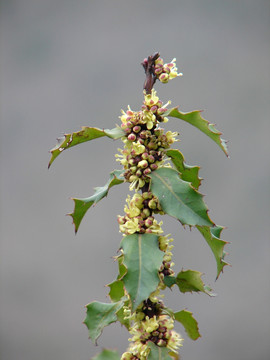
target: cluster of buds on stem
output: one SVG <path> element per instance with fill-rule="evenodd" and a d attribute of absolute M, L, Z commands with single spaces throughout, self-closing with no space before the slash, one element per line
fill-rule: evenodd
<path fill-rule="evenodd" d="M 133 336 L 130 340 L 132 342 L 127 352 L 122 355 L 121 360 L 136 360 L 134 359 L 146 360 L 149 354 L 150 350 L 147 343 L 151 342 L 160 347 L 167 347 L 171 352 L 176 354 L 179 347 L 182 346 L 182 339 L 178 333 L 174 331 L 174 320 L 170 317 L 166 315 L 162 315 L 158 316 L 158 318 L 155 314 L 152 318 L 147 316 L 142 320 L 136 321 L 130 331 Z"/>
<path fill-rule="evenodd" d="M 132 234 L 136 232 L 141 234 L 146 233 L 152 233 L 159 234 L 163 232 L 161 228 L 162 222 L 159 223 L 154 219 L 153 214 L 164 214 L 160 206 L 158 199 L 150 192 L 145 192 L 140 195 L 137 191 L 132 198 L 131 200 L 129 195 L 126 201 L 127 203 L 124 209 L 126 214 L 125 216 L 118 216 L 118 220 L 120 231 L 127 235 Z"/>
<path fill-rule="evenodd" d="M 163 280 L 165 276 L 175 275 L 174 274 L 174 270 L 173 272 L 172 268 L 175 264 L 171 261 L 172 259 L 172 254 L 171 250 L 173 249 L 173 245 L 170 243 L 174 240 L 171 237 L 170 239 L 168 234 L 167 236 L 159 236 L 159 249 L 165 252 L 165 254 L 163 258 L 163 262 L 159 272 L 160 279 Z M 165 287 L 163 283 L 161 282 L 159 286 L 161 289 Z"/>
<path fill-rule="evenodd" d="M 149 182 L 149 174 L 163 164 L 165 152 L 176 139 L 177 133 L 169 131 L 164 134 L 164 129 L 158 127 L 158 122 L 163 122 L 168 120 L 163 115 L 167 110 L 157 96 L 153 89 L 151 94 L 145 94 L 141 111 L 135 112 L 129 108 L 125 113 L 122 109 L 122 115 L 120 118 L 122 122 L 121 127 L 127 135 L 122 139 L 125 145 L 123 149 L 119 149 L 121 154 L 116 155 L 117 159 L 123 166 L 125 170 L 124 176 L 127 181 L 131 183 L 131 190 L 142 188 L 145 184 Z"/>
<path fill-rule="evenodd" d="M 165 106 L 158 98 L 156 92 L 152 87 L 157 79 L 164 83 L 183 74 L 178 74 L 174 59 L 170 64 L 165 64 L 157 53 L 144 60 L 142 64 L 145 70 L 146 76 L 143 104 L 140 111 L 132 111 L 129 106 L 126 112 L 122 110 L 121 121 L 121 127 L 126 135 L 122 138 L 125 147 L 119 150 L 120 154 L 115 155 L 124 169 L 124 177 L 130 184 L 130 190 L 135 190 L 135 195 L 127 197 L 124 216 L 118 216 L 119 229 L 124 235 L 152 233 L 158 235 L 159 249 L 164 252 L 163 261 L 158 272 L 160 281 L 155 291 L 132 312 L 130 304 L 124 307 L 124 316 L 133 324 L 129 330 L 132 336 L 130 345 L 127 352 L 122 355 L 121 360 L 146 360 L 150 352 L 149 344 L 153 342 L 156 346 L 168 348 L 175 356 L 182 343 L 180 335 L 174 331 L 174 319 L 167 314 L 163 302 L 159 299 L 160 291 L 166 287 L 163 281 L 164 277 L 174 274 L 172 267 L 172 239 L 162 235 L 163 231 L 161 228 L 162 222 L 157 222 L 154 217 L 155 214 L 163 215 L 164 213 L 158 199 L 150 190 L 149 184 L 151 179 L 149 175 L 160 167 L 164 165 L 166 152 L 176 140 L 177 132 L 165 131 L 158 124 L 167 121 L 166 114 L 168 102 Z M 137 191 L 141 190 L 141 194 Z"/>
<path fill-rule="evenodd" d="M 164 64 L 163 59 L 161 59 L 160 57 L 155 61 L 155 65 L 154 72 L 157 77 L 162 83 L 166 83 L 170 80 L 178 76 L 182 76 L 183 74 L 181 73 L 177 73 L 178 70 L 175 63 L 176 59 L 174 58 L 170 63 Z"/>

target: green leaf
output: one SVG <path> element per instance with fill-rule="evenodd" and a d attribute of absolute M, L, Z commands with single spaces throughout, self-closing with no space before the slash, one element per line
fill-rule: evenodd
<path fill-rule="evenodd" d="M 124 259 L 123 263 L 127 269 L 127 272 L 122 279 L 126 289 L 131 298 L 133 311 L 137 308 L 141 302 L 147 299 L 152 292 L 156 290 L 160 280 L 158 274 L 164 256 L 164 252 L 159 249 L 158 236 L 153 234 L 139 234 L 135 233 L 135 234 L 125 236 L 121 242 L 121 248 L 123 249 Z"/>
<path fill-rule="evenodd" d="M 170 168 L 162 167 L 150 173 L 151 181 L 151 190 L 154 195 L 158 197 L 160 203 L 163 211 L 169 215 L 174 217 L 180 221 L 184 225 L 186 224 L 191 226 L 200 225 L 212 226 L 214 224 L 207 215 L 208 210 L 203 201 L 203 196 L 198 192 L 187 182 L 180 179 L 179 172 Z"/>
<path fill-rule="evenodd" d="M 201 183 L 201 179 L 198 175 L 198 174 L 200 167 L 196 166 L 190 166 L 186 164 L 185 164 L 183 155 L 179 150 L 175 149 L 171 149 L 166 152 L 166 155 L 170 157 L 176 169 L 180 172 L 180 176 L 182 180 L 192 183 L 190 184 L 196 189 L 198 189 Z"/>
<path fill-rule="evenodd" d="M 104 350 L 93 358 L 91 359 L 94 360 L 120 360 L 120 356 L 118 352 L 116 351 L 105 349 Z"/>
<path fill-rule="evenodd" d="M 62 137 L 58 139 L 58 143 L 54 148 L 50 150 L 51 158 L 48 167 L 50 167 L 53 162 L 56 158 L 61 153 L 65 150 L 76 145 L 95 139 L 106 136 L 113 139 L 118 139 L 124 136 L 125 132 L 119 127 L 112 129 L 107 129 L 103 130 L 98 128 L 82 126 L 82 130 L 70 134 L 66 134 Z"/>
<path fill-rule="evenodd" d="M 220 274 L 223 270 L 224 266 L 228 265 L 228 263 L 224 261 L 224 258 L 227 253 L 224 251 L 224 247 L 228 242 L 225 241 L 220 239 L 220 237 L 221 231 L 225 228 L 221 226 L 215 226 L 210 228 L 205 226 L 197 226 L 197 228 L 204 237 L 211 249 L 215 257 L 217 266 L 217 277 L 215 278 L 218 278 Z"/>
<path fill-rule="evenodd" d="M 221 138 L 222 133 L 217 130 L 214 125 L 215 124 L 211 124 L 201 116 L 201 111 L 194 111 L 187 113 L 183 113 L 178 110 L 178 108 L 172 108 L 167 111 L 164 115 L 164 116 L 168 116 L 177 118 L 185 121 L 199 129 L 201 131 L 208 136 L 222 149 L 224 153 L 228 156 L 228 151 L 227 147 L 226 142 L 225 140 Z"/>
<path fill-rule="evenodd" d="M 85 198 L 73 198 L 75 205 L 73 213 L 68 214 L 73 218 L 73 222 L 75 227 L 75 233 L 77 232 L 80 224 L 85 214 L 90 207 L 98 202 L 107 195 L 109 190 L 112 186 L 120 184 L 124 182 L 124 177 L 122 176 L 123 170 L 114 170 L 110 175 L 108 182 L 102 187 L 96 187 L 95 192 L 91 197 Z"/>
<path fill-rule="evenodd" d="M 118 265 L 119 273 L 117 279 L 117 280 L 121 280 L 123 277 L 127 272 L 127 270 L 124 264 L 123 265 L 124 257 L 123 255 L 122 255 L 118 257 Z"/>
<path fill-rule="evenodd" d="M 105 326 L 117 321 L 117 313 L 123 305 L 123 301 L 118 302 L 110 304 L 106 303 L 102 303 L 96 301 L 86 305 L 87 310 L 87 314 L 85 319 L 83 323 L 86 325 L 89 331 L 89 337 L 92 341 L 96 343 L 97 339 L 101 334 Z"/>
<path fill-rule="evenodd" d="M 104 350 L 93 358 L 91 359 L 94 360 L 120 360 L 120 356 L 118 352 L 116 351 L 105 349 Z"/>
<path fill-rule="evenodd" d="M 210 288 L 207 287 L 206 289 L 201 277 L 203 274 L 200 272 L 192 270 L 187 270 L 185 271 L 183 270 L 177 274 L 176 279 L 176 283 L 178 286 L 180 291 L 184 293 L 189 292 L 194 292 L 192 291 L 199 292 L 203 292 L 208 294 L 209 293 L 205 290 Z"/>
<path fill-rule="evenodd" d="M 117 280 L 107 285 L 110 289 L 109 295 L 111 299 L 113 302 L 117 302 L 125 295 L 124 288 L 124 284 L 121 280 Z"/>
<path fill-rule="evenodd" d="M 168 287 L 170 288 L 174 285 L 176 284 L 176 279 L 175 277 L 170 275 L 171 276 L 165 276 L 163 280 L 164 284 Z"/>
<path fill-rule="evenodd" d="M 197 340 L 197 339 L 202 336 L 200 335 L 197 321 L 194 318 L 192 312 L 186 311 L 187 310 L 184 310 L 174 313 L 175 319 L 183 325 L 188 336 L 193 340 Z"/>
<path fill-rule="evenodd" d="M 172 357 L 176 358 L 176 354 L 166 347 L 160 347 L 148 340 L 147 345 L 150 349 L 150 352 L 147 358 L 149 360 L 172 360 Z"/>

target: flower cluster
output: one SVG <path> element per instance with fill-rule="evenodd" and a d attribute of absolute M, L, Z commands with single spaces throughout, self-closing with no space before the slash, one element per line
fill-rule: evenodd
<path fill-rule="evenodd" d="M 175 263 L 171 262 L 172 258 L 172 254 L 171 250 L 173 249 L 173 245 L 170 244 L 173 240 L 171 237 L 170 239 L 168 234 L 167 236 L 159 236 L 159 249 L 165 252 L 162 265 L 159 271 L 159 274 L 162 281 L 164 277 L 165 276 L 169 276 L 174 274 L 174 272 L 172 269 L 173 264 Z"/>
<path fill-rule="evenodd" d="M 145 192 L 141 194 L 136 192 L 131 199 L 129 195 L 126 201 L 128 203 L 124 208 L 126 216 L 118 216 L 118 220 L 120 231 L 127 235 L 135 233 L 150 233 L 159 234 L 163 232 L 161 228 L 162 222 L 159 223 L 154 219 L 153 214 L 160 213 L 158 214 L 163 214 L 163 213 L 158 200 L 151 192 Z"/>
<path fill-rule="evenodd" d="M 146 316 L 144 319 L 134 323 L 133 327 L 130 329 L 130 333 L 134 336 L 129 340 L 132 342 L 127 352 L 122 355 L 121 360 L 133 360 L 137 359 L 144 360 L 148 357 L 150 350 L 149 345 L 148 347 L 149 342 L 153 342 L 155 344 L 160 347 L 166 347 L 174 353 L 177 353 L 178 348 L 182 345 L 182 339 L 178 333 L 173 330 L 174 326 L 174 320 L 168 316 L 164 315 L 158 316 L 154 315 L 153 317 Z"/>
<path fill-rule="evenodd" d="M 154 219 L 155 214 L 163 215 L 164 213 L 158 199 L 150 190 L 149 184 L 151 172 L 162 166 L 166 166 L 165 161 L 166 150 L 176 141 L 177 132 L 165 131 L 158 124 L 167 121 L 166 115 L 168 103 L 164 105 L 157 96 L 156 91 L 152 89 L 150 93 L 144 92 L 144 100 L 140 111 L 133 111 L 129 106 L 126 112 L 122 110 L 121 121 L 121 127 L 126 134 L 122 139 L 125 148 L 119 150 L 120 154 L 115 155 L 124 168 L 124 177 L 130 184 L 130 190 L 135 190 L 135 195 L 126 197 L 125 216 L 118 216 L 119 229 L 124 235 L 152 233 L 158 235 L 159 249 L 164 252 L 163 261 L 158 272 L 160 281 L 155 291 L 132 312 L 130 303 L 124 306 L 124 316 L 132 325 L 129 329 L 131 343 L 127 351 L 122 355 L 121 360 L 146 360 L 150 352 L 149 343 L 160 347 L 167 348 L 171 353 L 176 355 L 178 349 L 182 344 L 182 340 L 179 334 L 174 331 L 174 319 L 167 314 L 163 303 L 160 299 L 160 292 L 166 287 L 163 281 L 164 277 L 174 274 L 172 267 L 172 239 L 168 236 L 163 236 L 162 223 Z M 175 65 L 175 58 L 170 64 L 164 64 L 162 59 L 157 55 L 149 67 L 146 59 L 145 66 L 154 77 L 153 84 L 156 78 L 165 83 L 169 80 L 181 75 L 177 73 L 177 69 Z"/>
<path fill-rule="evenodd" d="M 164 64 L 163 58 L 162 60 L 160 57 L 156 60 L 155 61 L 155 65 L 154 72 L 157 77 L 162 83 L 166 83 L 170 80 L 178 76 L 182 76 L 183 74 L 181 73 L 177 73 L 178 70 L 175 63 L 176 59 L 175 58 L 170 62 L 172 63 Z"/>
<path fill-rule="evenodd" d="M 149 182 L 149 174 L 163 164 L 165 152 L 176 139 L 177 133 L 169 131 L 164 134 L 164 129 L 157 126 L 159 122 L 168 121 L 163 115 L 167 110 L 157 96 L 153 89 L 151 94 L 145 94 L 141 111 L 135 112 L 129 108 L 125 113 L 122 109 L 121 123 L 121 128 L 125 131 L 126 136 L 122 138 L 125 145 L 123 149 L 119 149 L 120 154 L 116 155 L 117 159 L 123 166 L 125 170 L 124 176 L 127 181 L 131 183 L 131 190 L 142 188 L 145 184 Z"/>

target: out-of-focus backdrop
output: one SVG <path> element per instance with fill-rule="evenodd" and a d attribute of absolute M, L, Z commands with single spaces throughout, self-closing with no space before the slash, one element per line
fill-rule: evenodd
<path fill-rule="evenodd" d="M 116 218 L 117 214 L 122 214 L 128 186 L 124 185 L 112 188 L 109 196 L 88 212 L 75 237 L 70 217 L 63 216 L 74 208 L 69 196 L 84 197 L 92 195 L 94 187 L 104 185 L 111 170 L 120 167 L 113 157 L 121 143 L 104 138 L 64 151 L 48 172 L 49 150 L 55 145 L 57 137 L 66 132 L 78 131 L 82 125 L 112 129 L 119 120 L 120 110 L 129 104 L 134 111 L 141 107 L 144 73 L 140 61 L 157 50 L 167 62 L 176 56 L 178 68 L 185 75 L 165 85 L 157 83 L 155 87 L 164 103 L 169 99 L 184 112 L 204 108 L 204 117 L 217 126 L 229 141 L 230 159 L 226 157 L 214 142 L 194 128 L 176 119 L 170 121 L 166 128 L 179 131 L 181 140 L 178 144 L 188 164 L 201 166 L 200 174 L 204 179 L 201 189 L 213 220 L 218 224 L 227 226 L 222 238 L 229 242 L 227 259 L 231 264 L 215 283 L 216 267 L 214 257 L 203 238 L 194 230 L 184 230 L 175 219 L 164 218 L 164 229 L 175 238 L 175 270 L 191 268 L 203 272 L 206 284 L 210 284 L 218 295 L 215 299 L 204 295 L 189 295 L 167 292 L 167 304 L 175 310 L 187 309 L 193 312 L 199 323 L 202 338 L 195 342 L 189 340 L 180 325 L 176 327 L 186 339 L 181 352 L 183 360 L 268 360 L 270 355 L 269 290 L 269 164 L 270 4 L 268 0 L 190 0 L 186 1 L 76 0 L 1 0 L 1 292 L 0 296 L 1 360 L 88 360 L 104 347 L 117 348 L 122 353 L 128 345 L 128 333 L 118 325 L 112 325 L 105 329 L 96 347 L 88 338 L 87 328 L 82 324 L 85 314 L 84 305 L 94 300 L 107 301 L 108 290 L 104 285 L 114 280 L 118 269 L 112 258 L 116 253 L 121 239 Z"/>

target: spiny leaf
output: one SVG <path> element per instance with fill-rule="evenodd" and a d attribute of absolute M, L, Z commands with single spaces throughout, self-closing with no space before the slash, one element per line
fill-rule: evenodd
<path fill-rule="evenodd" d="M 197 340 L 197 339 L 202 336 L 200 335 L 197 321 L 194 318 L 192 312 L 186 311 L 187 310 L 184 310 L 174 313 L 175 320 L 176 320 L 181 323 L 184 327 L 187 334 L 192 340 Z"/>
<path fill-rule="evenodd" d="M 122 279 L 126 289 L 131 299 L 133 311 L 137 308 L 142 301 L 146 300 L 153 291 L 155 291 L 158 285 L 159 281 L 158 271 L 162 263 L 164 253 L 159 249 L 158 236 L 153 234 L 139 234 L 135 233 L 135 234 L 125 236 L 121 242 L 121 248 L 123 249 L 124 259 L 123 263 L 127 269 L 127 272 Z"/>
<path fill-rule="evenodd" d="M 91 359 L 94 360 L 120 360 L 120 356 L 118 352 L 116 351 L 105 349 L 104 350 L 93 358 Z"/>
<path fill-rule="evenodd" d="M 117 279 L 118 280 L 122 280 L 123 276 L 127 273 L 127 269 L 123 263 L 124 259 L 124 256 L 122 255 L 118 257 L 118 265 L 119 273 Z"/>
<path fill-rule="evenodd" d="M 68 214 L 73 218 L 73 222 L 75 226 L 75 233 L 77 233 L 80 224 L 85 214 L 90 207 L 98 202 L 107 195 L 109 190 L 112 186 L 120 184 L 124 182 L 124 177 L 122 176 L 123 170 L 114 170 L 110 175 L 108 182 L 102 187 L 96 187 L 95 192 L 91 197 L 78 199 L 79 198 L 73 198 L 75 205 L 73 213 Z"/>
<path fill-rule="evenodd" d="M 172 358 L 178 359 L 176 358 L 178 358 L 177 354 L 173 352 L 169 349 L 166 347 L 162 347 L 158 346 L 152 342 L 150 341 L 147 342 L 147 347 L 151 348 L 150 349 L 150 352 L 147 358 L 149 360 L 172 360 Z"/>
<path fill-rule="evenodd" d="M 187 270 L 185 271 L 183 270 L 177 274 L 176 279 L 176 283 L 178 286 L 180 291 L 184 293 L 189 292 L 203 292 L 211 296 L 213 296 L 214 295 L 210 292 L 211 290 L 209 287 L 205 286 L 203 280 L 202 282 L 201 276 L 204 275 L 200 272 L 192 270 Z"/>
<path fill-rule="evenodd" d="M 215 226 L 210 228 L 205 226 L 197 226 L 197 228 L 204 237 L 211 249 L 215 257 L 217 265 L 217 277 L 215 278 L 218 278 L 220 274 L 223 270 L 224 266 L 228 265 L 228 263 L 224 261 L 224 258 L 227 253 L 224 251 L 224 247 L 228 242 L 225 241 L 220 239 L 220 235 L 224 227 L 220 226 Z"/>
<path fill-rule="evenodd" d="M 50 150 L 51 158 L 48 167 L 50 167 L 53 162 L 60 153 L 69 148 L 79 144 L 85 142 L 101 137 L 106 136 L 113 139 L 118 139 L 124 136 L 125 132 L 119 127 L 112 129 L 105 129 L 103 130 L 98 128 L 82 126 L 82 130 L 70 134 L 66 134 L 62 137 L 58 139 L 58 143 L 54 148 Z"/>
<path fill-rule="evenodd" d="M 167 111 L 164 115 L 165 116 L 169 116 L 181 119 L 189 123 L 197 128 L 212 139 L 212 140 L 216 142 L 218 146 L 222 149 L 224 153 L 228 156 L 228 151 L 227 147 L 226 142 L 225 140 L 221 138 L 222 133 L 220 132 L 215 128 L 214 124 L 211 124 L 201 116 L 201 111 L 194 111 L 187 113 L 183 113 L 178 110 L 178 108 L 172 108 Z"/>
<path fill-rule="evenodd" d="M 201 179 L 198 175 L 198 174 L 200 167 L 196 166 L 190 166 L 186 164 L 185 164 L 183 155 L 179 150 L 175 149 L 171 149 L 166 152 L 166 155 L 170 157 L 173 163 L 176 168 L 180 173 L 180 175 L 181 179 L 185 181 L 190 182 L 195 189 L 198 189 L 201 183 Z"/>
<path fill-rule="evenodd" d="M 154 195 L 158 197 L 160 203 L 163 211 L 169 215 L 176 218 L 184 225 L 186 224 L 191 226 L 200 225 L 212 226 L 213 223 L 208 216 L 207 212 L 208 212 L 207 208 L 202 199 L 202 195 L 198 192 L 187 182 L 182 180 L 179 175 L 179 172 L 170 168 L 162 167 L 150 173 L 151 181 L 151 190 Z"/>
<path fill-rule="evenodd" d="M 89 331 L 89 337 L 92 341 L 96 343 L 97 339 L 101 334 L 105 326 L 117 321 L 117 313 L 123 305 L 123 300 L 116 303 L 107 304 L 109 303 L 102 303 L 96 301 L 86 305 L 87 310 L 87 314 L 85 319 L 83 323 L 86 325 Z"/>

